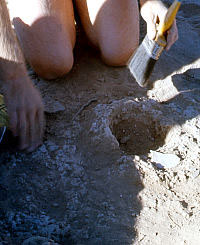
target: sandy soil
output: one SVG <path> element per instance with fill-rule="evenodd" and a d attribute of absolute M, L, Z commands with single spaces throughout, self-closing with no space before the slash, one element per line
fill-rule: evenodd
<path fill-rule="evenodd" d="M 38 78 L 29 68 L 30 75 L 42 94 L 45 103 L 47 124 L 44 143 L 36 152 L 30 154 L 20 153 L 14 149 L 16 142 L 1 145 L 0 166 L 0 245 L 67 244 L 92 244 L 181 245 L 198 245 L 200 240 L 200 171 L 199 167 L 200 159 L 200 5 L 198 0 L 193 0 L 183 4 L 177 18 L 179 30 L 179 40 L 168 53 L 164 53 L 157 63 L 151 78 L 153 86 L 149 90 L 140 88 L 126 68 L 109 68 L 100 61 L 99 56 L 82 41 L 77 46 L 75 52 L 76 61 L 72 72 L 62 79 L 50 82 Z M 158 152 L 162 153 L 162 159 L 158 161 L 152 156 Z M 141 22 L 142 38 L 145 32 L 145 25 Z M 170 158 L 175 156 L 175 162 Z"/>

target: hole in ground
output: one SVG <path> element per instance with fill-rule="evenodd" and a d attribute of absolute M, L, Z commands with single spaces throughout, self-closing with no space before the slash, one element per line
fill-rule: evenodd
<path fill-rule="evenodd" d="M 144 118 L 144 120 L 140 120 L 129 118 L 130 119 L 121 120 L 117 122 L 113 123 L 112 132 L 115 136 L 119 143 L 121 150 L 122 150 L 127 153 L 132 155 L 144 155 L 150 152 L 150 150 L 155 150 L 164 145 L 165 141 L 166 134 L 167 132 L 161 126 L 158 122 L 153 121 L 153 119 L 149 118 Z"/>

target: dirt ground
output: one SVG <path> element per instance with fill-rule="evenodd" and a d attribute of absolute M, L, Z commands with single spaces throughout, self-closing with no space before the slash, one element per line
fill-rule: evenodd
<path fill-rule="evenodd" d="M 110 245 L 114 244 L 157 245 L 196 245 L 200 244 L 200 106 L 200 1 L 184 1 L 177 18 L 179 33 L 179 39 L 169 52 L 163 54 L 157 63 L 151 78 L 152 89 L 140 88 L 126 68 L 113 68 L 105 66 L 99 59 L 99 55 L 82 41 L 77 44 L 75 51 L 75 63 L 72 71 L 65 78 L 51 82 L 42 80 L 29 68 L 29 73 L 36 85 L 40 90 L 44 99 L 47 124 L 44 143 L 35 153 L 27 154 L 15 151 L 15 141 L 1 145 L 0 154 L 0 245 L 12 245 L 57 244 L 62 245 L 75 244 L 79 245 L 92 244 Z M 145 25 L 141 22 L 141 40 L 145 32 Z"/>

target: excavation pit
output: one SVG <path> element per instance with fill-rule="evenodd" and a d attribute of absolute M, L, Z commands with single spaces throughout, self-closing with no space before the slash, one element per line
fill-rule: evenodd
<path fill-rule="evenodd" d="M 112 130 L 113 135 L 115 136 L 119 143 L 120 149 L 123 151 L 128 154 L 135 155 L 144 155 L 150 152 L 150 150 L 155 150 L 164 145 L 165 144 L 166 130 L 164 130 L 161 126 L 158 121 L 154 121 L 151 117 L 147 117 L 142 120 L 135 117 L 136 118 L 131 118 L 118 120 L 113 123 Z"/>

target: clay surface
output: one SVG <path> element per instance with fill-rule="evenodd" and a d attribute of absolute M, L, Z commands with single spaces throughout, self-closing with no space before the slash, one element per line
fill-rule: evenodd
<path fill-rule="evenodd" d="M 199 191 L 200 183 L 200 27 L 200 2 L 195 1 L 184 1 L 177 18 L 179 33 L 179 39 L 169 52 L 163 54 L 157 63 L 151 78 L 152 88 L 148 90 L 139 87 L 127 69 L 106 67 L 100 60 L 98 53 L 91 49 L 82 38 L 78 38 L 75 54 L 75 62 L 73 70 L 65 78 L 51 82 L 42 80 L 29 68 L 29 73 L 36 85 L 41 91 L 45 105 L 47 124 L 44 143 L 35 153 L 27 154 L 18 152 L 14 149 L 15 141 L 0 146 L 0 245 L 43 244 L 57 244 L 61 245 L 74 244 L 101 244 L 105 245 L 120 244 L 151 245 L 198 245 L 200 240 L 200 195 Z M 145 34 L 145 24 L 141 21 L 141 41 Z M 166 164 L 172 159 L 178 160 L 172 164 Z M 154 157 L 163 157 L 161 162 Z"/>

